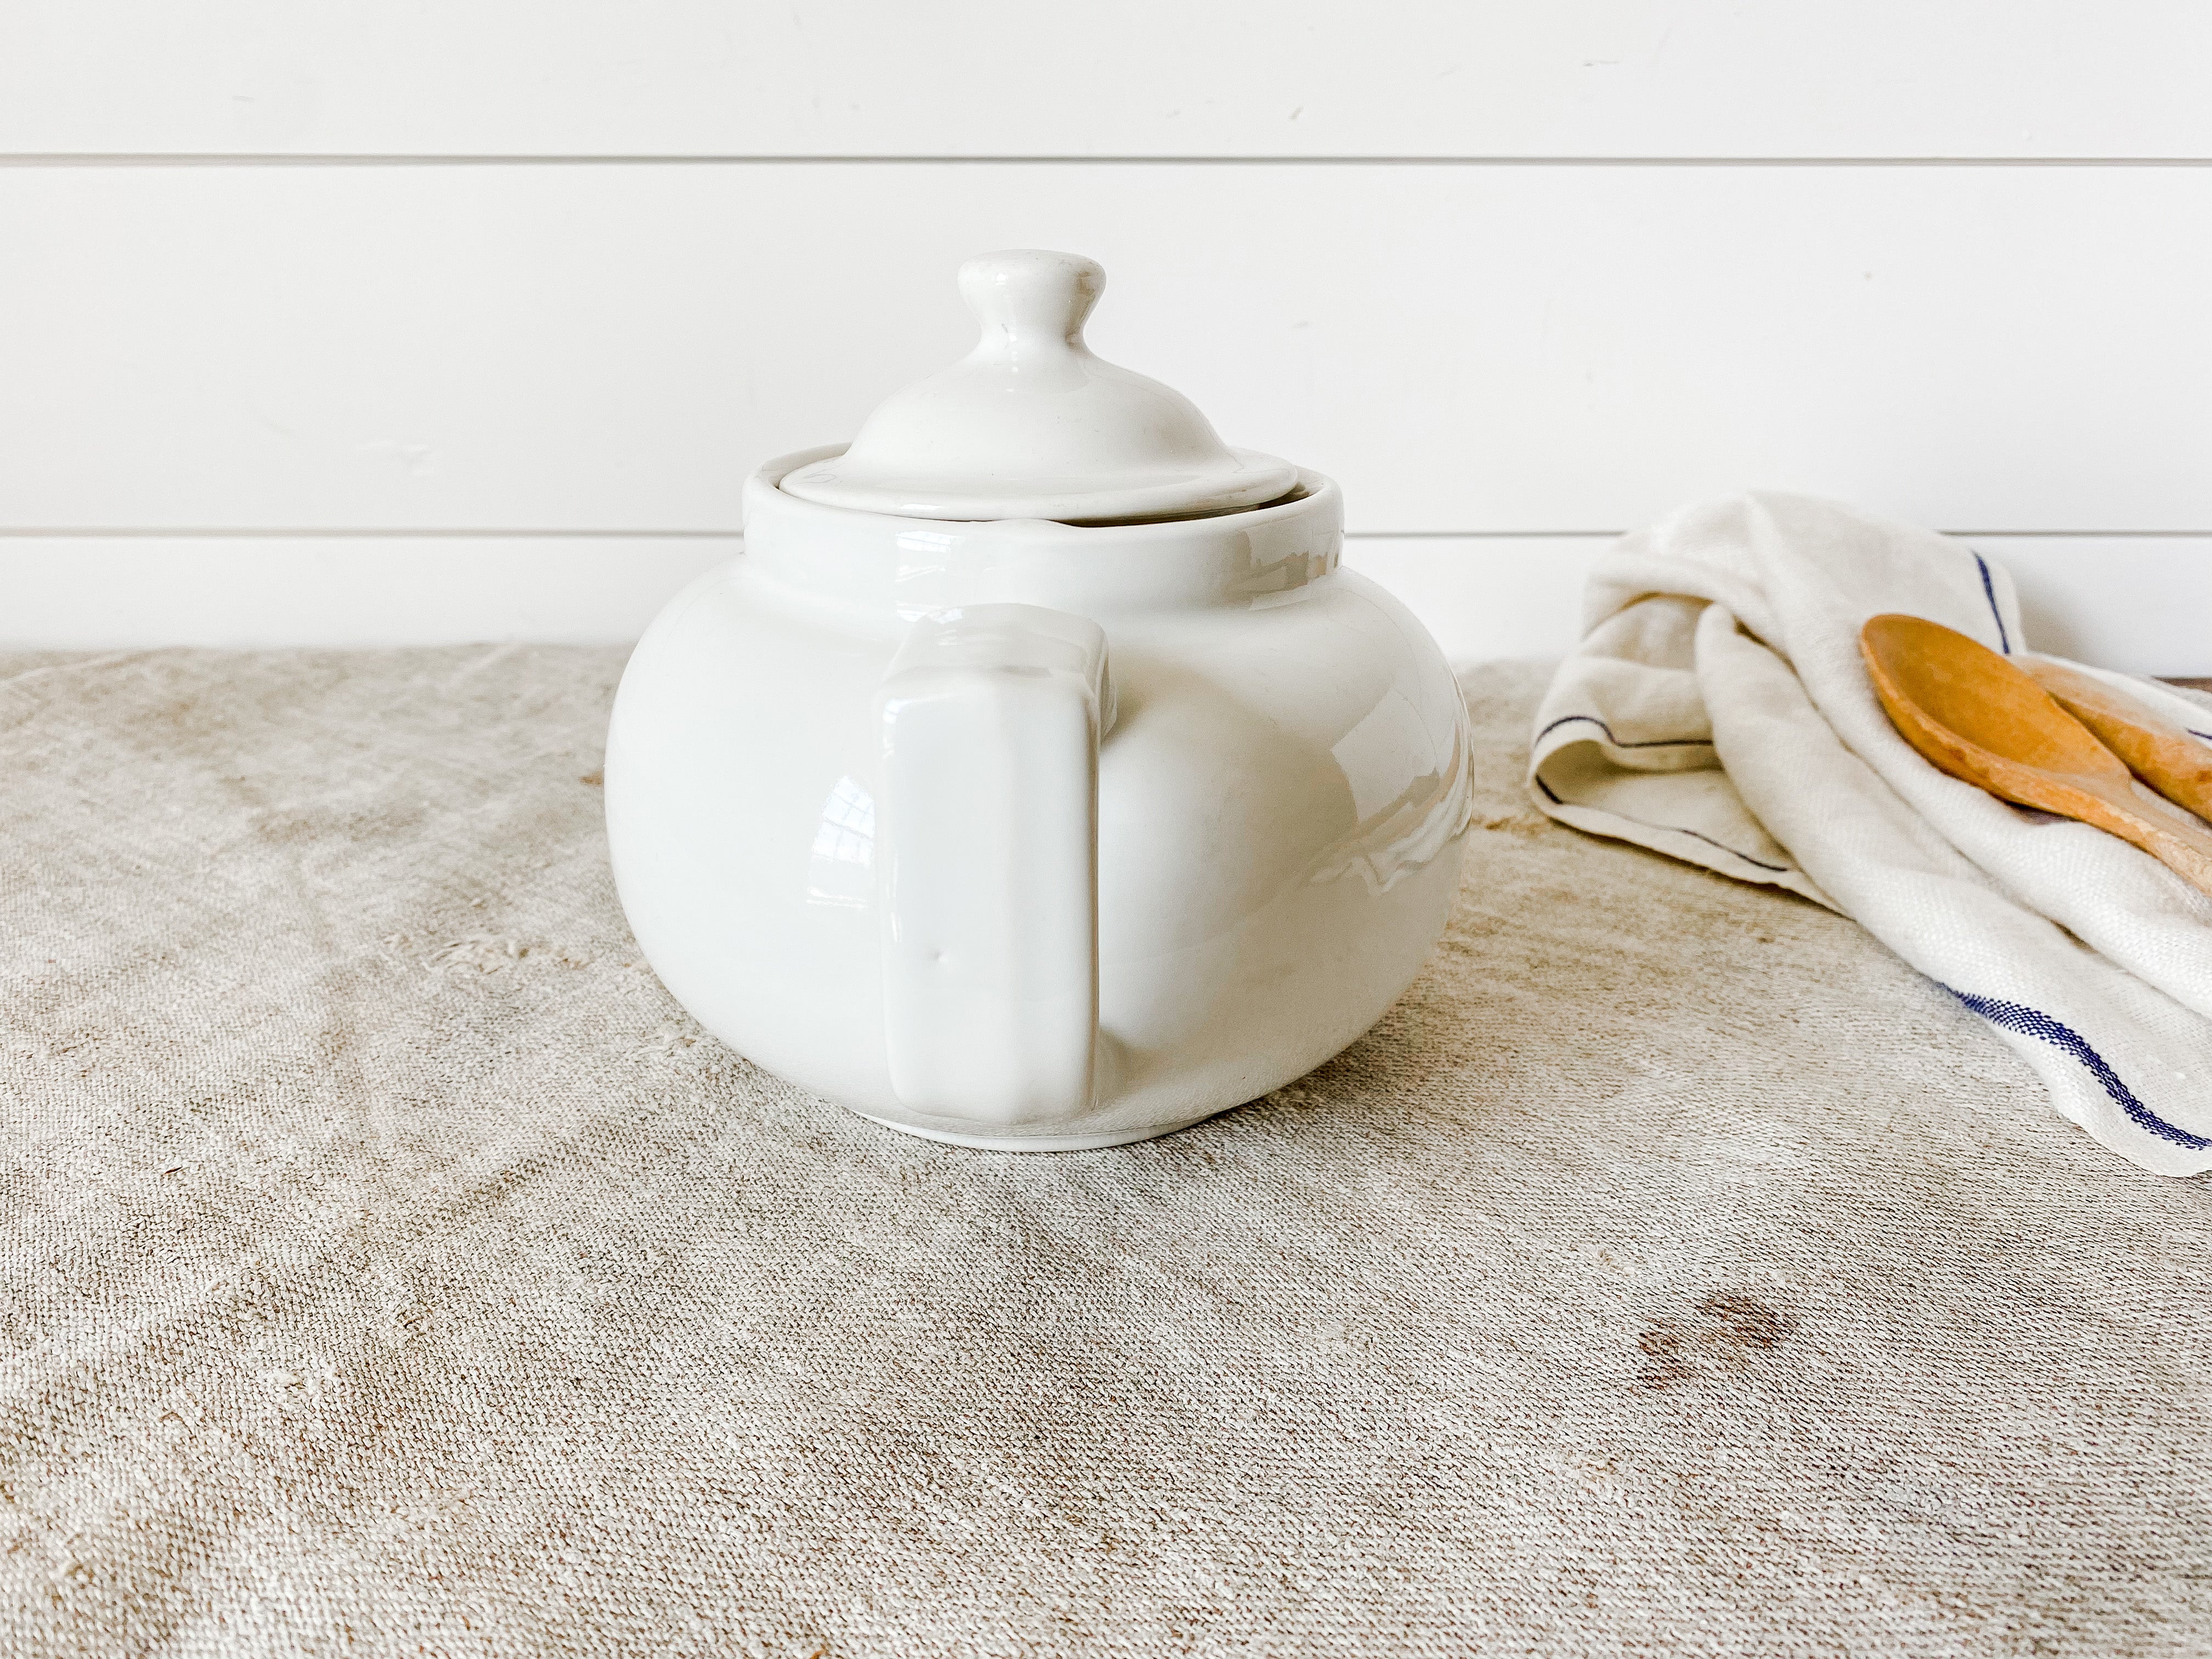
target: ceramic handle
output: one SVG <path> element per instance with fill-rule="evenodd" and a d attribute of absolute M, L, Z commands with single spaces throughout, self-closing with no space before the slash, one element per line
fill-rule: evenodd
<path fill-rule="evenodd" d="M 915 621 L 876 694 L 884 784 L 878 802 L 878 856 L 886 1030 L 891 1084 L 902 1103 L 916 1113 L 995 1127 L 1050 1122 L 1079 1114 L 1091 1103 L 1097 1011 L 1097 794 L 1098 741 L 1113 720 L 1103 633 L 1090 620 L 1035 606 L 998 604 L 937 611 Z"/>

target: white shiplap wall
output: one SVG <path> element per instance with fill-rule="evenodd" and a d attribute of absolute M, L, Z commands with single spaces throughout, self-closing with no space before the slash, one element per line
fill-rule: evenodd
<path fill-rule="evenodd" d="M 1026 243 L 1091 252 L 1113 275 L 1092 335 L 1102 351 L 1188 390 L 1231 441 L 1292 455 L 1343 480 L 1359 563 L 1406 594 L 1463 653 L 1547 655 L 1571 640 L 1580 573 L 1605 537 L 1695 495 L 1750 485 L 1809 489 L 1972 536 L 2021 580 L 2039 643 L 2150 672 L 2212 673 L 2212 8 L 2188 0 L 2089 9 L 2062 0 L 1837 0 L 1757 9 L 1713 0 L 1044 7 L 1014 0 L 845 3 L 285 4 L 274 0 L 13 0 L 0 27 L 0 644 L 629 637 L 673 586 L 728 551 L 741 476 L 760 457 L 847 434 L 879 394 L 964 349 L 951 270 L 969 252 Z"/>

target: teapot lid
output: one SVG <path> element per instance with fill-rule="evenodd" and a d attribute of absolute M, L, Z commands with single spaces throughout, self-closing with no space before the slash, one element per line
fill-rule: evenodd
<path fill-rule="evenodd" d="M 1044 519 L 1078 522 L 1182 516 L 1233 510 L 1276 500 L 1293 489 L 1297 470 L 1273 456 L 1226 447 L 1198 408 L 1170 387 L 1094 356 L 1083 340 L 1082 326 L 1104 286 L 1103 268 L 1088 258 L 1041 250 L 1013 250 L 974 257 L 960 267 L 959 289 L 982 326 L 978 345 L 956 365 L 890 396 L 872 412 L 844 453 L 806 465 L 781 478 L 783 490 L 820 504 L 907 516 L 963 520 Z"/>

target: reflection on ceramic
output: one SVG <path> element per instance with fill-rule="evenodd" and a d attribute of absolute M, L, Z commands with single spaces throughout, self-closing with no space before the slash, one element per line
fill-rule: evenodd
<path fill-rule="evenodd" d="M 893 1128 L 975 1146 L 1048 1151 L 1114 1145 L 1164 1133 L 1265 1093 L 1328 1059 L 1365 1031 L 1410 982 L 1440 935 L 1455 890 L 1470 803 L 1464 710 L 1439 650 L 1402 605 L 1339 563 L 1340 500 L 1328 479 L 1225 447 L 1181 398 L 1084 352 L 1079 327 L 1103 280 L 1094 264 L 1064 255 L 1021 252 L 969 262 L 962 285 L 987 321 L 985 344 L 962 366 L 888 402 L 856 443 L 771 461 L 746 483 L 747 553 L 679 594 L 640 642 L 616 701 L 605 773 L 611 847 L 624 908 L 663 982 L 708 1030 L 763 1066 Z M 962 518 L 943 508 L 1042 502 L 1055 510 Z"/>

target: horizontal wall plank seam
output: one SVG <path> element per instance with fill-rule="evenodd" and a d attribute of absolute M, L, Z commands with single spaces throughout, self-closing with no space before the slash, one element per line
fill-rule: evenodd
<path fill-rule="evenodd" d="M 736 528 L 669 529 L 295 526 L 290 527 L 0 527 L 0 539 L 146 540 L 150 539 L 356 539 L 717 540 L 734 538 L 743 532 Z M 1346 530 L 1346 540 L 1582 540 L 1618 538 L 1629 532 L 1618 529 L 1471 529 L 1464 530 Z M 2212 529 L 2014 528 L 2001 529 L 1942 529 L 1937 533 L 1962 538 L 2212 539 Z"/>
<path fill-rule="evenodd" d="M 931 155 L 618 154 L 599 155 L 336 153 L 153 153 L 12 152 L 0 155 L 0 167 L 269 167 L 915 166 L 1164 167 L 1347 167 L 1510 168 L 2212 168 L 2212 156 L 1938 156 L 1919 157 L 1842 156 L 1288 155 Z"/>

